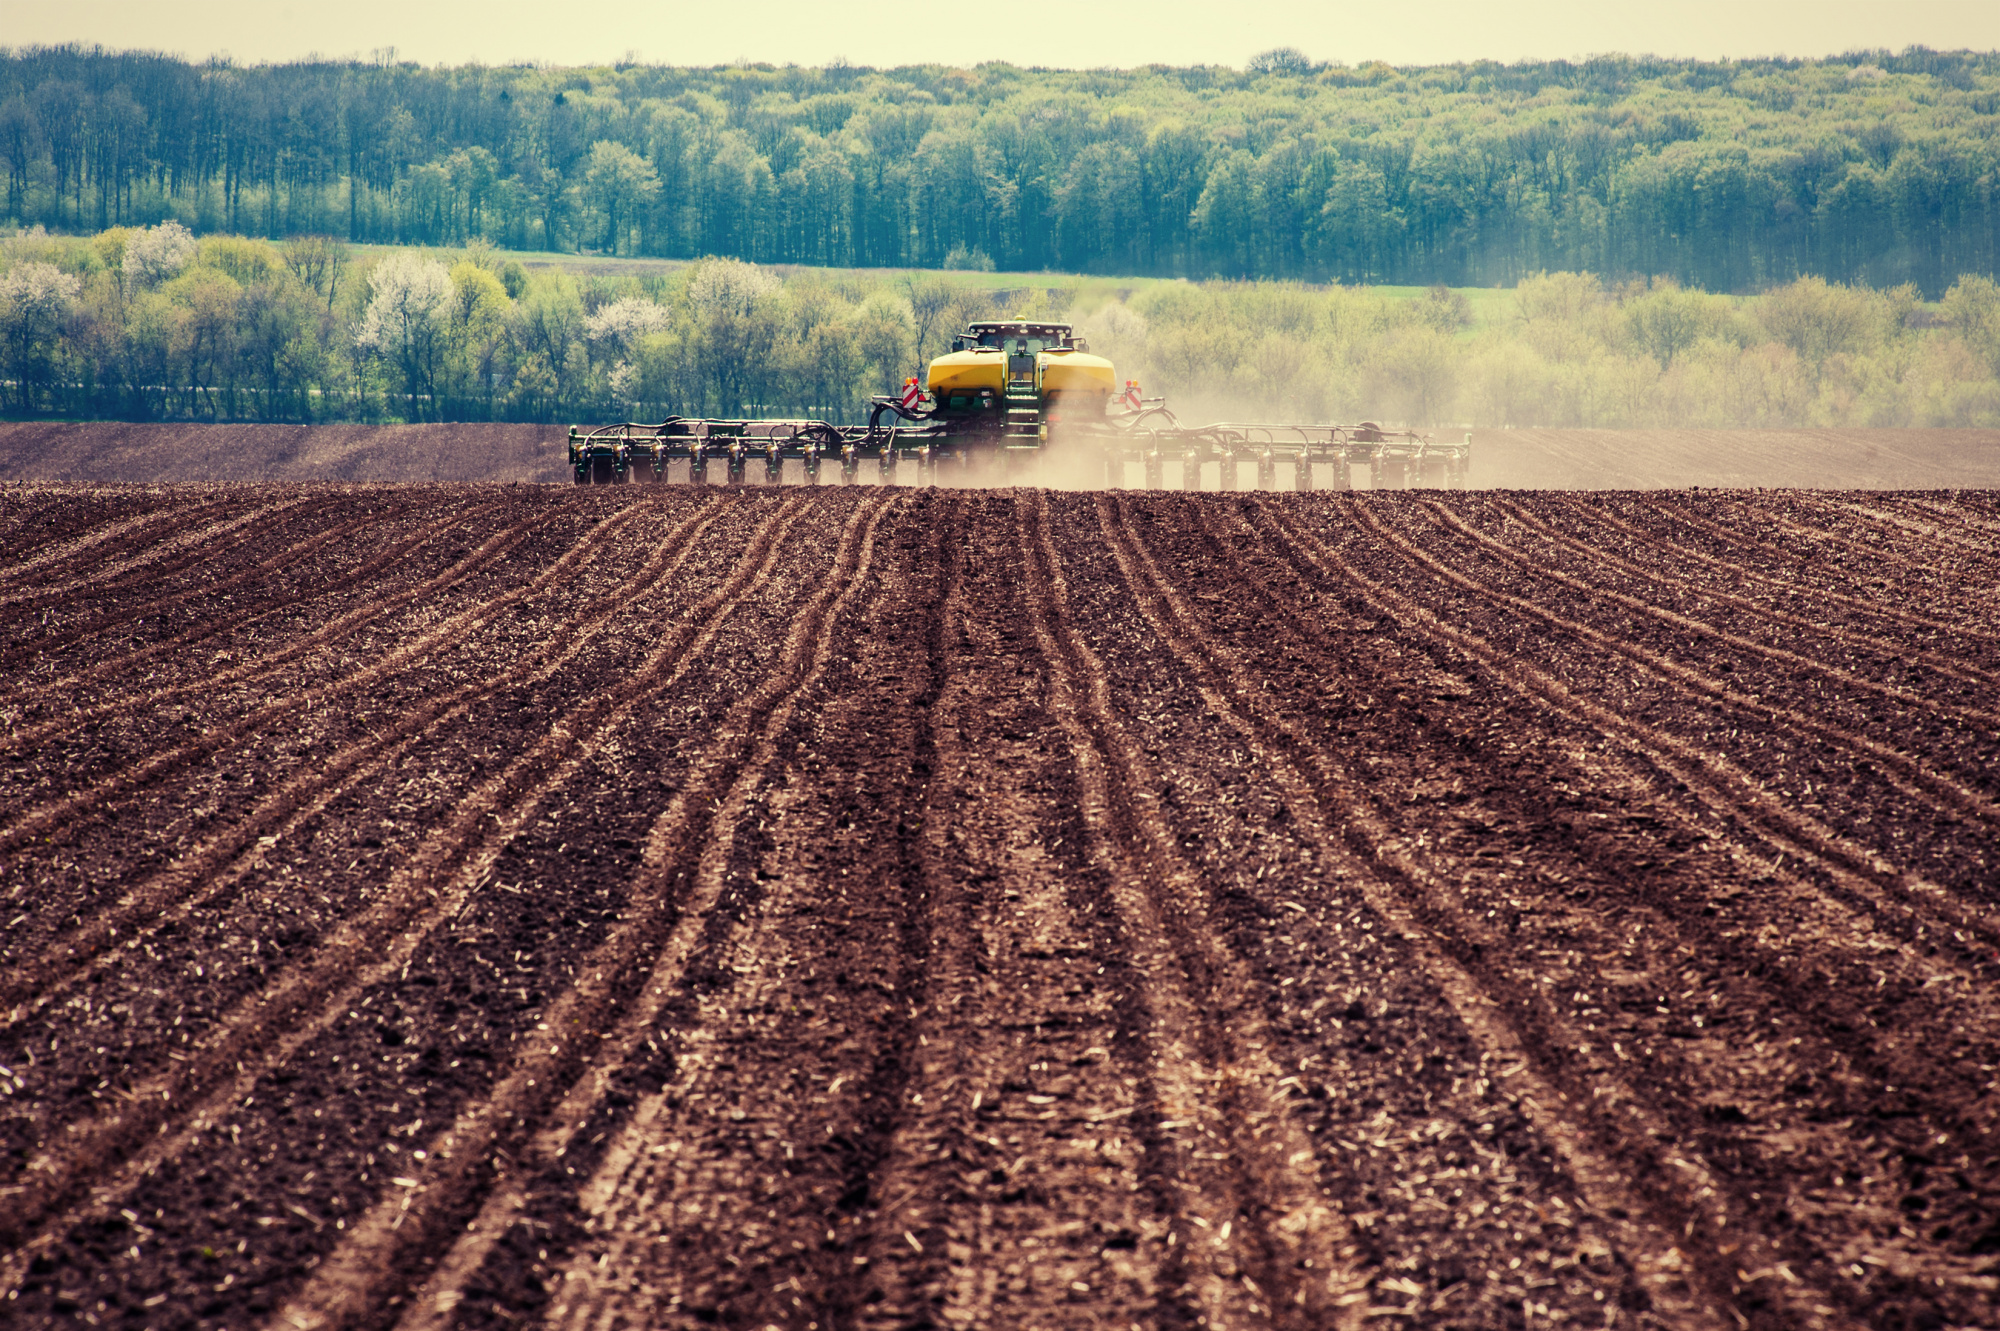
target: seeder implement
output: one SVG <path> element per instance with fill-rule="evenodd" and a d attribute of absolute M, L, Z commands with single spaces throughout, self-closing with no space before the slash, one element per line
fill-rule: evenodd
<path fill-rule="evenodd" d="M 1243 423 L 1217 423 L 1194 427 L 1182 426 L 1164 406 L 1150 402 L 1135 416 L 1111 416 L 1085 436 L 1104 455 L 1107 487 L 1122 488 L 1129 482 L 1129 467 L 1138 465 L 1144 489 L 1167 489 L 1168 466 L 1176 468 L 1182 490 L 1204 490 L 1204 468 L 1213 464 L 1220 491 L 1240 490 L 1244 470 L 1252 470 L 1256 490 L 1276 490 L 1283 467 L 1297 491 L 1353 488 L 1353 468 L 1366 466 L 1369 488 L 1464 487 L 1470 460 L 1470 435 L 1461 442 L 1437 441 L 1427 434 L 1386 429 L 1369 421 L 1358 425 Z"/>
<path fill-rule="evenodd" d="M 695 484 L 857 483 L 867 470 L 878 483 L 1129 485 L 1136 465 L 1144 488 L 1165 489 L 1169 467 L 1184 490 L 1203 490 L 1212 465 L 1219 490 L 1238 490 L 1247 466 L 1258 490 L 1276 489 L 1283 468 L 1298 491 L 1352 488 L 1354 467 L 1366 466 L 1370 488 L 1464 487 L 1470 462 L 1470 435 L 1457 443 L 1366 422 L 1357 425 L 1230 423 L 1185 426 L 1157 399 L 1143 399 L 1131 380 L 1115 398 L 1111 364 L 1089 352 L 1067 325 L 1023 322 L 976 323 L 930 366 L 928 390 L 912 377 L 899 395 L 873 398 L 867 426 L 845 426 L 817 420 L 669 418 L 656 424 L 628 422 L 569 433 L 569 459 L 577 484 L 679 481 Z"/>
<path fill-rule="evenodd" d="M 785 482 L 789 463 L 795 479 L 809 485 L 821 483 L 828 468 L 839 483 L 856 483 L 867 464 L 881 481 L 895 481 L 907 463 L 920 483 L 928 480 L 943 433 L 920 427 L 845 427 L 812 420 L 675 419 L 653 424 L 629 422 L 587 430 L 570 429 L 569 457 L 576 483 L 668 482 L 777 485 Z"/>

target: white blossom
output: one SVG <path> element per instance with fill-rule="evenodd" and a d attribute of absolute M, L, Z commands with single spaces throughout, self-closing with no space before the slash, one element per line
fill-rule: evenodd
<path fill-rule="evenodd" d="M 370 276 L 372 298 L 354 337 L 358 348 L 396 355 L 434 336 L 444 319 L 454 293 L 448 271 L 442 263 L 411 252 L 397 252 L 376 265 Z"/>
<path fill-rule="evenodd" d="M 583 327 L 584 338 L 621 356 L 628 356 L 641 338 L 649 334 L 666 330 L 671 322 L 670 312 L 664 307 L 642 298 L 627 297 L 607 305 L 585 319 Z"/>
<path fill-rule="evenodd" d="M 724 312 L 740 315 L 748 315 L 757 303 L 778 291 L 782 283 L 752 264 L 735 259 L 711 258 L 698 263 L 688 286 L 689 300 L 703 316 Z"/>
<path fill-rule="evenodd" d="M 155 227 L 135 230 L 127 238 L 124 251 L 123 268 L 126 279 L 135 285 L 146 285 L 168 280 L 186 268 L 196 256 L 197 244 L 191 232 L 179 222 L 170 220 Z"/>
<path fill-rule="evenodd" d="M 639 382 L 638 371 L 629 362 L 621 360 L 611 369 L 608 381 L 613 400 L 622 403 L 631 402 L 635 397 Z"/>
<path fill-rule="evenodd" d="M 34 325 L 60 317 L 81 294 L 82 280 L 46 262 L 29 262 L 15 266 L 0 277 L 0 300 L 15 318 Z"/>

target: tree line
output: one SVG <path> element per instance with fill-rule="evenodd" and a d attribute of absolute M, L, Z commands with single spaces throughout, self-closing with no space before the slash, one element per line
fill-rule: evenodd
<path fill-rule="evenodd" d="M 457 249 L 354 250 L 336 237 L 197 237 L 176 221 L 73 238 L 32 231 L 0 241 L 0 412 L 15 416 L 218 421 L 576 421 L 758 415 L 856 421 L 976 317 L 1062 318 L 1187 419 L 1351 421 L 1374 417 L 1426 426 L 1861 425 L 2000 426 L 2000 285 L 1981 275 L 1963 275 L 1934 303 L 1912 285 L 1876 290 L 1805 276 L 1747 298 L 1705 293 L 1665 277 L 1608 281 L 1587 272 L 1536 273 L 1506 293 L 1482 292 L 1479 319 L 1465 291 L 1439 285 L 1419 294 L 1277 282 L 1088 281 L 1072 286 L 1001 289 L 936 274 L 795 269 L 787 277 L 739 259 L 713 257 L 614 277 L 510 260 L 479 239 Z"/>
<path fill-rule="evenodd" d="M 2000 54 L 1912 50 L 1817 60 L 1692 61 L 1630 58 L 1413 67 L 1319 65 L 1293 52 L 1266 53 L 1247 69 L 1151 67 L 1127 71 L 922 67 L 424 67 L 392 58 L 249 66 L 62 46 L 0 52 L 0 155 L 6 171 L 5 216 L 19 225 L 83 232 L 176 219 L 198 234 L 334 235 L 361 242 L 544 249 L 861 267 L 963 267 L 1344 283 L 1510 285 L 1539 270 L 1671 277 L 1682 286 L 1742 293 L 1807 275 L 1883 287 L 1909 282 L 1936 299 L 1964 272 L 1993 273 L 2000 255 Z"/>

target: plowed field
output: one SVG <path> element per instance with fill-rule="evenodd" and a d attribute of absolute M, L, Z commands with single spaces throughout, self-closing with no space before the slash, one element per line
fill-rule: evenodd
<path fill-rule="evenodd" d="M 9 1327 L 558 1328 L 1876 1327 L 1898 1331 L 2000 1323 L 2000 499 L 1989 493 L 1179 495 L 469 486 L 13 487 L 0 506 L 0 1290 Z"/>

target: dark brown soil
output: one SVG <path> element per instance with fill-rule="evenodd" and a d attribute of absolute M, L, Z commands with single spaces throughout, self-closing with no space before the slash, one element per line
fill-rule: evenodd
<path fill-rule="evenodd" d="M 420 482 L 445 481 L 569 481 L 565 427 L 521 424 L 299 425 L 84 422 L 0 422 L 0 479 L 140 483 L 255 481 Z"/>
<path fill-rule="evenodd" d="M 2000 1324 L 2000 503 L 1982 492 L 1264 495 L 458 486 L 21 486 L 0 491 L 0 905 L 0 1282 L 7 1326 L 350 1328 L 1644 1327 L 1936 1329 Z"/>

